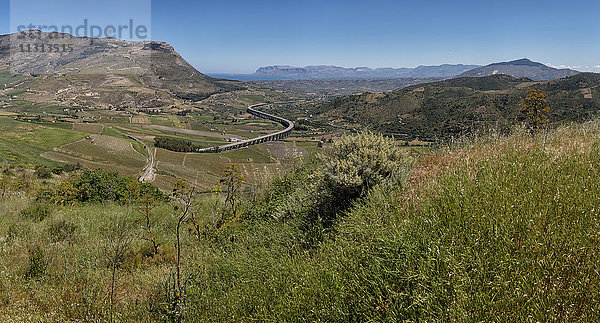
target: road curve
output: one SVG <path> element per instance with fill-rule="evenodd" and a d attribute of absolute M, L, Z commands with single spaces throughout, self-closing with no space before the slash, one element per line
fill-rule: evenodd
<path fill-rule="evenodd" d="M 286 127 L 284 130 L 254 138 L 215 147 L 200 149 L 196 152 L 216 152 L 232 150 L 271 141 L 276 141 L 287 137 L 291 134 L 294 127 L 294 123 L 286 119 L 263 112 L 254 109 L 258 107 L 268 105 L 267 103 L 262 103 L 258 104 L 252 105 L 247 108 L 247 112 L 253 115 L 264 119 L 268 119 L 279 123 Z"/>

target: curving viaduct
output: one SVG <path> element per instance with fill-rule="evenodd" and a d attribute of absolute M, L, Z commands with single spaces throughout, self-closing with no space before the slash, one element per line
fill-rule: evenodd
<path fill-rule="evenodd" d="M 215 147 L 206 148 L 198 150 L 198 152 L 215 152 L 226 151 L 250 146 L 266 142 L 280 140 L 287 137 L 291 134 L 294 127 L 294 123 L 286 119 L 263 112 L 256 110 L 255 108 L 266 105 L 266 103 L 251 105 L 247 108 L 247 112 L 253 115 L 264 119 L 268 119 L 279 123 L 286 127 L 284 130 L 274 133 L 254 138 Z"/>

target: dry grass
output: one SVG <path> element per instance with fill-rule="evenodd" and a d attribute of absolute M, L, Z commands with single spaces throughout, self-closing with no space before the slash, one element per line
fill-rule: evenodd
<path fill-rule="evenodd" d="M 101 124 L 91 123 L 74 123 L 73 126 L 73 130 L 91 133 L 96 134 L 101 134 L 105 127 Z"/>
<path fill-rule="evenodd" d="M 116 165 L 142 169 L 146 165 L 147 159 L 132 147 L 131 142 L 110 136 L 98 135 L 93 135 L 73 143 L 62 146 L 59 151 L 89 160 L 93 160 Z"/>

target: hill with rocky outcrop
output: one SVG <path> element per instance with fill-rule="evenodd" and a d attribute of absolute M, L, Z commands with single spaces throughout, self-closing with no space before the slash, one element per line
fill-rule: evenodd
<path fill-rule="evenodd" d="M 192 100 L 201 100 L 213 94 L 232 90 L 239 87 L 236 83 L 214 79 L 199 72 L 181 56 L 168 43 L 151 41 L 128 41 L 112 38 L 99 38 L 76 37 L 66 34 L 27 31 L 20 33 L 0 36 L 0 73 L 5 76 L 21 75 L 25 78 L 21 83 L 8 85 L 14 90 L 27 92 L 45 102 L 62 105 L 100 107 L 148 107 L 170 105 L 177 99 Z"/>

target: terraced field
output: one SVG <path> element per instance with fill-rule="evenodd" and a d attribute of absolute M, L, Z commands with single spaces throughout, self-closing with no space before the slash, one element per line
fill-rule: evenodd
<path fill-rule="evenodd" d="M 281 163 L 273 157 L 269 150 L 264 147 L 256 146 L 239 150 L 216 154 L 179 153 L 161 149 L 155 149 L 155 157 L 157 161 L 157 181 L 156 185 L 160 187 L 162 181 L 166 181 L 172 183 L 176 181 L 176 177 L 183 178 L 198 186 L 202 190 L 209 190 L 219 183 L 224 167 L 231 163 L 235 163 L 239 165 L 243 175 L 248 183 L 255 183 L 264 179 L 269 174 L 280 173 L 282 170 Z"/>
<path fill-rule="evenodd" d="M 32 165 L 42 164 L 49 165 L 54 165 L 58 163 L 39 156 L 43 153 L 51 150 L 56 147 L 85 138 L 88 134 L 76 131 L 54 127 L 50 125 L 22 122 L 7 118 L 0 118 L 0 145 L 0 163 Z"/>
<path fill-rule="evenodd" d="M 133 147 L 132 143 L 128 141 L 110 136 L 98 135 L 92 135 L 83 139 L 60 147 L 58 151 L 89 160 L 124 166 L 134 168 L 143 168 L 146 163 L 147 159 L 137 151 Z"/>

